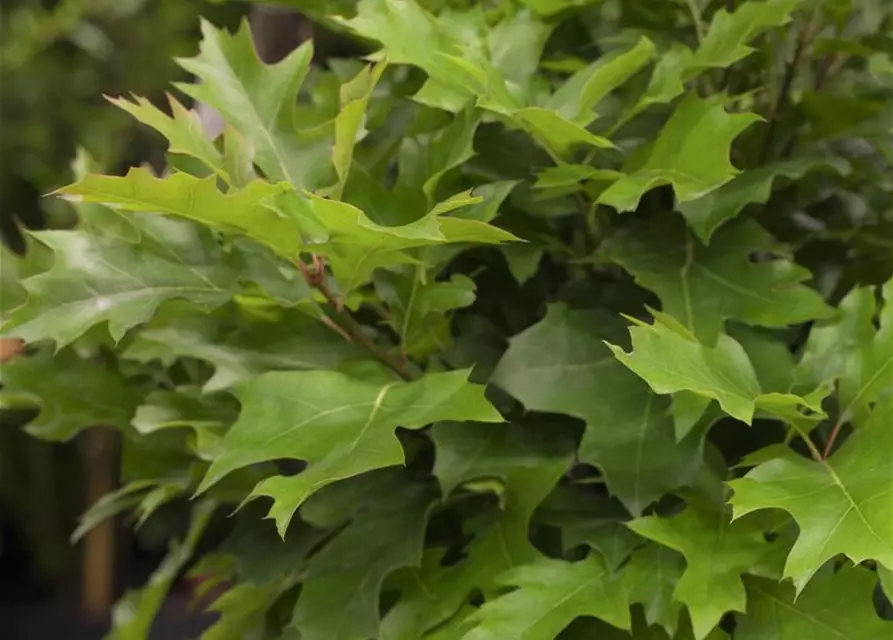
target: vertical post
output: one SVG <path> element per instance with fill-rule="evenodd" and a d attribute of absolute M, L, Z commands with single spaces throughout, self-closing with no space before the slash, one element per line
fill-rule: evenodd
<path fill-rule="evenodd" d="M 114 599 L 115 565 L 116 550 L 115 539 L 115 518 L 109 518 L 99 524 L 89 532 L 84 540 L 82 578 L 82 610 L 87 617 L 98 619 L 108 615 Z M 102 427 L 95 427 L 87 431 L 83 457 L 85 466 L 86 492 L 87 506 L 92 505 L 114 488 L 115 478 L 115 435 L 112 430 Z"/>

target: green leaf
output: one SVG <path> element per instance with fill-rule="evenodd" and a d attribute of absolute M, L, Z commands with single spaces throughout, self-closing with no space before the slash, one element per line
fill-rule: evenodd
<path fill-rule="evenodd" d="M 655 45 L 643 35 L 633 47 L 624 52 L 602 56 L 566 81 L 549 100 L 548 107 L 570 121 L 585 125 L 594 120 L 596 115 L 593 111 L 601 100 L 624 83 L 651 61 L 655 53 Z"/>
<path fill-rule="evenodd" d="M 561 546 L 566 554 L 583 545 L 587 545 L 601 555 L 609 569 L 614 571 L 627 560 L 634 550 L 642 544 L 642 539 L 626 526 L 629 515 L 619 502 L 594 491 L 591 487 L 559 485 L 539 507 L 534 516 L 535 523 L 558 527 L 561 532 Z"/>
<path fill-rule="evenodd" d="M 219 451 L 222 433 L 228 425 L 234 422 L 238 412 L 236 403 L 227 395 L 201 395 L 199 389 L 194 387 L 181 387 L 174 390 L 157 390 L 148 395 L 143 403 L 138 408 L 132 420 L 133 427 L 141 434 L 148 435 L 168 429 L 186 428 L 193 431 L 191 447 L 199 458 L 211 461 Z"/>
<path fill-rule="evenodd" d="M 822 571 L 798 596 L 791 585 L 752 577 L 746 578 L 748 594 L 748 615 L 739 618 L 735 638 L 743 640 L 761 640 L 768 637 L 789 638 L 808 638 L 812 640 L 861 640 L 867 638 L 886 638 L 893 632 L 893 623 L 880 619 L 872 605 L 872 596 L 876 581 L 875 576 L 868 570 L 858 567 L 845 567 L 836 572 Z"/>
<path fill-rule="evenodd" d="M 678 209 L 685 218 L 688 224 L 705 245 L 709 243 L 711 236 L 719 227 L 739 214 L 747 205 L 756 203 L 765 204 L 771 196 L 773 184 L 781 177 L 796 180 L 803 178 L 807 173 L 821 169 L 834 171 L 840 174 L 847 174 L 850 168 L 848 163 L 840 158 L 821 158 L 805 156 L 771 163 L 743 172 L 721 188 L 703 197 L 679 205 Z"/>
<path fill-rule="evenodd" d="M 224 194 L 218 191 L 213 178 L 199 179 L 180 172 L 161 180 L 144 169 L 133 169 L 124 177 L 90 175 L 79 182 L 61 189 L 60 193 L 130 211 L 147 211 L 188 218 L 229 233 L 238 232 L 273 249 L 279 255 L 292 262 L 303 250 L 327 256 L 345 291 L 365 282 L 375 268 L 410 260 L 400 252 L 413 247 L 458 242 L 498 243 L 516 240 L 513 235 L 482 222 L 443 215 L 434 210 L 412 223 L 394 227 L 380 226 L 368 219 L 363 212 L 348 204 L 310 195 L 300 196 L 282 183 L 253 182 L 242 190 Z"/>
<path fill-rule="evenodd" d="M 302 131 L 297 128 L 295 106 L 298 92 L 308 72 L 313 50 L 308 42 L 274 65 L 265 65 L 259 59 L 253 45 L 247 20 L 233 36 L 203 20 L 201 27 L 203 37 L 199 55 L 193 58 L 177 60 L 181 66 L 201 80 L 200 84 L 178 83 L 177 87 L 195 99 L 207 103 L 221 113 L 225 121 L 237 129 L 254 150 L 254 161 L 271 181 L 287 181 L 299 189 L 318 187 L 325 183 L 331 173 L 331 142 L 329 132 L 325 131 L 321 141 L 319 132 Z"/>
<path fill-rule="evenodd" d="M 393 207 L 393 198 L 398 198 L 410 204 L 405 212 L 389 212 L 389 217 L 382 221 L 394 224 L 405 224 L 418 218 L 418 214 L 435 206 L 438 186 L 448 172 L 466 162 L 474 156 L 473 143 L 474 136 L 480 123 L 480 114 L 472 109 L 466 109 L 457 115 L 449 125 L 438 130 L 403 139 L 401 143 L 398 156 L 398 167 L 399 171 L 392 198 L 382 203 L 386 209 Z M 395 219 L 395 215 L 402 216 Z"/>
<path fill-rule="evenodd" d="M 104 495 L 94 503 L 80 516 L 77 527 L 72 533 L 70 538 L 71 544 L 77 544 L 90 531 L 100 523 L 119 514 L 138 508 L 145 498 L 146 494 L 156 484 L 151 480 L 138 480 L 127 484 L 120 488 Z"/>
<path fill-rule="evenodd" d="M 412 574 L 411 586 L 403 590 L 402 598 L 388 615 L 387 625 L 392 638 L 413 638 L 451 618 L 474 590 L 493 591 L 496 576 L 515 566 L 519 566 L 541 556 L 529 540 L 528 531 L 531 515 L 571 464 L 572 448 L 570 441 L 556 434 L 548 434 L 518 425 L 489 425 L 470 423 L 440 423 L 433 428 L 431 434 L 436 450 L 434 473 L 439 482 L 444 496 L 448 497 L 478 481 L 492 482 L 499 495 L 499 508 L 478 518 L 472 540 L 466 547 L 463 561 L 447 566 L 433 562 Z"/>
<path fill-rule="evenodd" d="M 262 628 L 269 609 L 289 585 L 286 580 L 277 580 L 261 585 L 249 583 L 237 584 L 226 591 L 208 608 L 208 612 L 220 614 L 218 620 L 201 635 L 201 640 L 240 640 Z"/>
<path fill-rule="evenodd" d="M 599 203 L 609 205 L 622 212 L 635 210 L 644 192 L 661 185 L 671 184 L 679 202 L 685 202 L 702 197 L 731 180 L 738 172 L 729 161 L 730 146 L 736 137 L 760 117 L 750 113 L 728 114 L 723 106 L 727 100 L 722 94 L 703 99 L 691 92 L 678 106 L 659 134 L 653 145 L 641 161 L 624 169 L 625 175 L 605 190 L 598 198 Z"/>
<path fill-rule="evenodd" d="M 676 637 L 682 609 L 682 601 L 676 597 L 676 589 L 686 569 L 686 563 L 683 556 L 677 551 L 661 544 L 649 544 L 635 552 L 630 560 L 622 569 L 622 580 L 628 591 L 629 602 L 641 604 L 647 625 L 656 625 L 665 630 L 670 637 Z"/>
<path fill-rule="evenodd" d="M 594 616 L 622 629 L 630 628 L 629 610 L 622 588 L 618 588 L 617 578 L 611 574 L 598 556 L 590 555 L 584 560 L 574 563 L 549 559 L 543 559 L 508 572 L 499 580 L 503 585 L 517 587 L 514 591 L 484 604 L 471 619 L 479 624 L 463 637 L 467 640 L 514 638 L 526 640 L 551 640 L 579 616 Z"/>
<path fill-rule="evenodd" d="M 0 325 L 12 311 L 26 302 L 28 297 L 27 289 L 23 285 L 23 281 L 50 268 L 52 264 L 52 252 L 39 242 L 30 242 L 25 256 L 20 256 L 12 252 L 4 243 L 0 243 Z"/>
<path fill-rule="evenodd" d="M 76 201 L 95 202 L 126 211 L 143 211 L 181 217 L 196 221 L 222 231 L 238 231 L 259 242 L 268 245 L 284 257 L 294 259 L 300 249 L 302 240 L 302 228 L 299 221 L 289 217 L 275 208 L 275 197 L 288 190 L 288 186 L 256 180 L 240 190 L 224 194 L 218 190 L 215 177 L 200 179 L 185 173 L 174 173 L 166 178 L 157 178 L 144 168 L 130 169 L 125 177 L 88 175 L 75 183 L 61 189 L 57 192 Z"/>
<path fill-rule="evenodd" d="M 106 636 L 106 640 L 143 640 L 148 637 L 156 615 L 168 593 L 182 569 L 191 559 L 217 505 L 211 501 L 201 501 L 193 511 L 189 528 L 183 541 L 172 541 L 167 556 L 152 574 L 146 586 L 138 591 L 129 591 L 115 605 L 112 611 L 112 631 Z"/>
<path fill-rule="evenodd" d="M 593 134 L 578 124 L 564 118 L 556 112 L 537 107 L 528 107 L 517 111 L 514 115 L 524 128 L 548 150 L 559 156 L 567 156 L 575 146 L 583 144 L 592 146 L 596 148 L 610 148 L 614 146 L 611 141 L 603 137 Z"/>
<path fill-rule="evenodd" d="M 878 314 L 878 330 L 874 336 L 860 344 L 847 360 L 839 385 L 839 394 L 841 405 L 840 421 L 851 421 L 858 426 L 865 423 L 869 418 L 872 408 L 876 402 L 885 402 L 893 397 L 893 318 L 893 278 L 881 288 L 884 302 Z"/>
<path fill-rule="evenodd" d="M 742 4 L 731 14 L 724 7 L 716 11 L 703 41 L 697 49 L 692 65 L 696 69 L 728 67 L 756 50 L 746 44 L 764 31 L 789 23 L 791 14 L 801 0 L 766 0 L 762 2 L 749 1 Z"/>
<path fill-rule="evenodd" d="M 167 367 L 180 358 L 194 358 L 208 361 L 214 368 L 214 373 L 203 385 L 203 391 L 207 393 L 230 388 L 267 371 L 336 368 L 347 362 L 361 359 L 367 352 L 357 345 L 346 342 L 343 337 L 314 318 L 296 311 L 288 311 L 272 321 L 243 322 L 234 330 L 227 330 L 225 323 L 212 316 L 196 313 L 191 308 L 180 312 L 172 309 L 161 313 L 139 332 L 122 353 L 122 357 L 143 362 L 159 361 Z"/>
<path fill-rule="evenodd" d="M 728 611 L 744 612 L 746 607 L 746 591 L 741 577 L 743 573 L 772 574 L 773 560 L 780 559 L 777 545 L 766 541 L 764 525 L 758 517 L 730 523 L 728 514 L 706 511 L 690 506 L 684 512 L 671 518 L 651 516 L 634 521 L 629 526 L 637 533 L 677 551 L 685 557 L 686 567 L 674 590 L 675 599 L 685 604 L 691 616 L 695 638 L 701 640 L 706 637 Z"/>
<path fill-rule="evenodd" d="M 432 351 L 442 349 L 449 339 L 449 311 L 469 306 L 475 301 L 475 284 L 471 279 L 459 274 L 453 275 L 449 281 L 442 282 L 422 281 L 425 273 L 419 269 L 413 269 L 409 275 L 405 275 L 382 271 L 375 275 L 376 291 L 389 308 L 387 322 L 399 337 L 403 352 L 415 357 L 423 357 Z"/>
<path fill-rule="evenodd" d="M 33 436 L 52 441 L 67 441 L 88 427 L 101 426 L 127 428 L 133 414 L 142 397 L 143 390 L 107 364 L 83 359 L 68 349 L 54 356 L 45 350 L 33 356 L 16 358 L 3 364 L 0 379 L 2 386 L 0 397 L 4 406 L 37 405 L 41 411 L 25 428 Z"/>
<path fill-rule="evenodd" d="M 307 567 L 307 573 L 290 626 L 298 630 L 304 640 L 347 640 L 356 638 L 379 637 L 379 599 L 383 581 L 392 572 L 402 567 L 417 566 L 421 561 L 422 545 L 429 511 L 436 494 L 432 486 L 414 483 L 404 471 L 387 470 L 363 475 L 332 486 L 314 496 L 306 505 L 303 514 L 314 523 L 314 510 L 322 508 L 331 495 L 336 502 L 347 496 L 353 498 L 350 511 L 351 521 L 320 551 L 311 558 Z M 327 519 L 317 524 L 330 524 Z"/>
<path fill-rule="evenodd" d="M 792 514 L 800 529 L 800 534 L 786 562 L 784 576 L 792 578 L 799 594 L 822 565 L 840 553 L 858 563 L 870 558 L 889 568 L 893 568 L 893 490 L 893 458 L 888 454 L 893 448 L 893 403 L 888 401 L 877 405 L 868 422 L 855 432 L 833 456 L 820 462 L 799 457 L 792 453 L 761 463 L 744 477 L 729 483 L 735 493 L 731 500 L 736 518 L 761 509 L 782 509 Z"/>
<path fill-rule="evenodd" d="M 169 141 L 169 152 L 186 155 L 199 160 L 210 170 L 218 175 L 229 184 L 235 182 L 226 169 L 223 156 L 205 132 L 199 117 L 195 111 L 186 109 L 173 95 L 167 95 L 172 115 L 170 117 L 144 97 L 134 96 L 132 102 L 123 98 L 109 98 L 110 102 L 128 113 L 141 122 L 155 129 Z"/>
<path fill-rule="evenodd" d="M 4 332 L 31 341 L 51 339 L 60 347 L 69 344 L 97 324 L 107 322 L 111 337 L 118 342 L 130 328 L 149 320 L 163 301 L 183 297 L 198 305 L 212 307 L 223 304 L 239 291 L 239 274 L 233 260 L 227 260 L 214 238 L 187 223 L 152 217 L 139 218 L 139 228 L 143 238 L 136 244 L 78 231 L 37 231 L 34 236 L 55 252 L 55 262 L 50 270 L 27 279 L 23 283 L 29 294 L 28 303 L 11 314 L 3 328 Z"/>
<path fill-rule="evenodd" d="M 849 292 L 839 303 L 837 313 L 825 321 L 814 324 L 810 331 L 800 361 L 797 366 L 796 377 L 800 384 L 812 386 L 833 381 L 843 374 L 848 361 L 854 352 L 870 343 L 875 331 L 873 320 L 876 310 L 874 291 L 871 287 L 858 287 Z"/>
<path fill-rule="evenodd" d="M 341 110 L 335 120 L 334 129 L 333 165 L 338 178 L 338 184 L 333 195 L 336 199 L 340 199 L 352 164 L 354 147 L 361 132 L 366 110 L 373 91 L 386 67 L 386 63 L 380 63 L 372 68 L 366 67 L 352 80 L 341 87 Z"/>
<path fill-rule="evenodd" d="M 727 318 L 747 324 L 768 327 L 780 327 L 828 317 L 833 313 L 818 293 L 801 284 L 811 273 L 789 260 L 787 250 L 774 241 L 768 233 L 752 220 L 727 226 L 714 235 L 709 248 L 694 238 L 678 216 L 664 216 L 645 227 L 638 227 L 613 239 L 605 250 L 605 255 L 633 274 L 639 284 L 657 294 L 662 304 L 662 310 L 676 318 L 706 344 L 714 344 Z M 769 254 L 769 259 L 754 258 L 760 254 Z"/>
<path fill-rule="evenodd" d="M 239 386 L 235 392 L 242 405 L 240 417 L 227 433 L 222 443 L 222 454 L 213 462 L 199 488 L 199 493 L 206 490 L 232 471 L 258 462 L 288 458 L 308 461 L 309 468 L 296 476 L 275 476 L 262 481 L 254 490 L 251 497 L 268 496 L 275 500 L 270 513 L 276 520 L 280 533 L 284 533 L 295 510 L 311 495 L 327 484 L 377 468 L 398 465 L 404 462 L 403 450 L 394 432 L 395 428 L 418 429 L 430 423 L 445 420 L 475 420 L 485 422 L 499 422 L 503 418 L 483 397 L 483 388 L 467 381 L 468 372 L 431 373 L 414 382 L 393 382 L 384 385 L 354 378 L 332 371 L 268 372 Z"/>
<path fill-rule="evenodd" d="M 802 434 L 806 434 L 823 416 L 821 401 L 828 391 L 821 388 L 806 397 L 775 392 L 763 393 L 753 366 L 742 346 L 726 334 L 720 335 L 716 347 L 708 347 L 699 342 L 672 318 L 658 313 L 653 325 L 638 323 L 629 330 L 632 340 L 632 350 L 628 353 L 613 344 L 608 345 L 618 360 L 644 379 L 655 393 L 666 394 L 682 391 L 717 400 L 725 412 L 750 425 L 757 409 L 793 424 Z"/>
<path fill-rule="evenodd" d="M 570 310 L 560 305 L 553 305 L 542 321 L 511 339 L 510 347 L 496 369 L 492 381 L 523 403 L 528 410 L 568 414 L 584 420 L 587 426 L 580 448 L 580 460 L 596 465 L 604 474 L 609 488 L 633 514 L 639 514 L 660 495 L 691 481 L 700 462 L 700 434 L 694 434 L 677 446 L 666 400 L 652 394 L 647 387 L 615 360 L 603 340 L 623 340 L 622 323 L 603 313 Z"/>

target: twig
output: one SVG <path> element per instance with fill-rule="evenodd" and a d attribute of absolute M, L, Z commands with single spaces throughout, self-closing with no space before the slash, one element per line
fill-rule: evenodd
<path fill-rule="evenodd" d="M 332 293 L 326 282 L 325 275 L 324 260 L 318 256 L 314 255 L 312 265 L 308 265 L 299 259 L 295 263 L 309 286 L 317 290 L 324 298 L 340 319 L 340 324 L 329 318 L 326 324 L 335 330 L 349 341 L 358 343 L 368 350 L 374 358 L 404 380 L 409 381 L 414 377 L 405 369 L 405 363 L 390 356 L 384 351 L 364 332 L 362 327 L 344 306 L 343 302 Z"/>
<path fill-rule="evenodd" d="M 697 6 L 694 0 L 685 0 L 694 23 L 694 25 L 697 39 L 699 43 L 704 39 L 705 33 L 705 28 L 702 20 L 700 11 Z"/>
<path fill-rule="evenodd" d="M 788 100 L 802 56 L 813 36 L 816 30 L 818 14 L 816 12 L 798 35 L 793 53 L 786 67 L 777 98 L 768 119 L 768 126 L 760 156 L 760 162 L 765 163 L 772 148 L 778 124 L 779 116 L 783 107 Z"/>
<path fill-rule="evenodd" d="M 830 455 L 834 444 L 844 423 L 843 419 L 840 419 L 834 426 L 830 433 L 822 455 L 822 460 L 826 460 Z"/>

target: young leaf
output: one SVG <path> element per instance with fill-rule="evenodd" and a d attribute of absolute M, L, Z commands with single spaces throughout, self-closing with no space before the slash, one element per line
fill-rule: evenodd
<path fill-rule="evenodd" d="M 188 218 L 229 233 L 239 232 L 268 247 L 287 260 L 292 261 L 304 250 L 327 256 L 345 291 L 365 282 L 375 268 L 410 261 L 409 257 L 401 253 L 404 249 L 429 245 L 464 242 L 497 243 L 516 240 L 514 235 L 482 222 L 443 215 L 435 210 L 409 224 L 392 227 L 380 226 L 369 220 L 363 212 L 348 204 L 311 195 L 301 196 L 285 185 L 256 181 L 239 191 L 223 194 L 218 191 L 213 178 L 199 179 L 183 173 L 176 173 L 167 179 L 156 178 L 144 169 L 133 169 L 126 177 L 88 176 L 79 182 L 61 189 L 60 193 L 130 211 L 147 211 Z"/>
<path fill-rule="evenodd" d="M 338 180 L 334 195 L 335 199 L 340 199 L 352 164 L 354 147 L 361 130 L 367 106 L 377 83 L 386 67 L 383 62 L 371 68 L 366 67 L 353 79 L 341 87 L 341 110 L 336 117 L 334 127 L 333 163 Z"/>
<path fill-rule="evenodd" d="M 666 394 L 684 391 L 717 400 L 725 412 L 743 422 L 750 424 L 757 408 L 790 423 L 805 436 L 823 414 L 820 402 L 829 390 L 821 388 L 805 397 L 777 392 L 762 393 L 759 381 L 747 354 L 738 342 L 726 335 L 721 335 L 715 347 L 708 347 L 699 342 L 673 319 L 658 312 L 653 326 L 641 323 L 630 328 L 633 349 L 628 353 L 613 344 L 608 344 L 617 359 L 645 380 L 655 393 Z M 812 413 L 801 413 L 801 407 Z"/>
<path fill-rule="evenodd" d="M 548 107 L 567 119 L 585 126 L 589 124 L 595 117 L 594 109 L 603 98 L 620 86 L 651 61 L 655 53 L 655 46 L 649 39 L 643 36 L 632 48 L 619 54 L 603 56 L 567 80 L 549 100 Z"/>
<path fill-rule="evenodd" d="M 110 102 L 128 113 L 141 122 L 153 128 L 169 140 L 169 153 L 188 155 L 201 161 L 208 169 L 217 174 L 228 183 L 232 184 L 233 179 L 224 167 L 224 159 L 212 140 L 206 135 L 199 117 L 195 111 L 186 109 L 173 95 L 167 95 L 172 114 L 170 117 L 145 98 L 134 96 L 132 102 L 123 98 L 109 98 Z"/>
<path fill-rule="evenodd" d="M 283 535 L 295 510 L 311 495 L 327 484 L 377 468 L 398 465 L 404 462 L 403 450 L 394 432 L 395 428 L 417 429 L 441 420 L 471 420 L 497 423 L 503 419 L 484 397 L 483 388 L 467 381 L 468 371 L 429 374 L 414 382 L 394 382 L 382 385 L 330 371 L 267 372 L 239 386 L 236 394 L 242 404 L 240 418 L 227 433 L 222 443 L 222 453 L 212 464 L 197 491 L 203 492 L 232 471 L 261 461 L 288 458 L 308 461 L 309 468 L 296 476 L 274 476 L 263 481 L 252 491 L 252 497 L 268 496 L 275 499 L 270 511 Z"/>
<path fill-rule="evenodd" d="M 751 1 L 743 3 L 732 13 L 721 7 L 714 15 L 706 35 L 697 50 L 692 64 L 693 68 L 726 68 L 756 50 L 746 44 L 761 33 L 769 29 L 787 24 L 791 19 L 791 14 L 801 0 L 766 0 L 761 2 Z"/>
<path fill-rule="evenodd" d="M 331 172 L 330 153 L 330 136 L 326 134 L 323 145 L 318 139 L 319 133 L 298 131 L 295 112 L 297 94 L 307 74 L 313 51 L 310 43 L 304 44 L 275 65 L 265 65 L 259 59 L 252 42 L 248 22 L 244 21 L 237 32 L 231 35 L 203 20 L 201 27 L 203 39 L 199 56 L 178 60 L 180 65 L 201 80 L 200 84 L 179 83 L 177 87 L 192 97 L 213 106 L 228 123 L 237 129 L 254 150 L 254 161 L 271 181 L 285 181 L 300 189 L 317 187 L 324 184 Z"/>
<path fill-rule="evenodd" d="M 611 206 L 621 212 L 635 210 L 644 192 L 661 185 L 671 184 L 680 203 L 700 198 L 731 180 L 738 172 L 729 161 L 730 146 L 737 136 L 760 117 L 751 113 L 728 114 L 723 106 L 727 100 L 722 94 L 703 99 L 691 92 L 678 106 L 659 134 L 652 147 L 641 162 L 624 170 L 625 174 L 599 196 L 598 202 Z"/>
<path fill-rule="evenodd" d="M 779 246 L 765 230 L 751 220 L 727 226 L 713 236 L 708 248 L 691 235 L 680 218 L 674 215 L 661 217 L 644 228 L 638 227 L 612 240 L 605 250 L 606 256 L 618 263 L 634 275 L 638 283 L 657 294 L 662 303 L 662 310 L 676 318 L 706 344 L 714 344 L 723 327 L 724 321 L 730 319 L 757 326 L 778 327 L 829 317 L 833 312 L 816 292 L 802 284 L 811 275 L 808 271 L 790 261 L 784 248 Z M 758 252 L 770 253 L 772 259 L 756 261 L 753 256 Z"/>
<path fill-rule="evenodd" d="M 772 573 L 773 560 L 780 560 L 777 545 L 766 541 L 763 524 L 758 517 L 730 523 L 727 513 L 705 511 L 690 505 L 683 513 L 667 519 L 651 516 L 631 522 L 629 526 L 636 532 L 681 553 L 686 558 L 686 569 L 675 588 L 674 597 L 685 604 L 691 616 L 695 638 L 701 640 L 707 636 L 727 611 L 745 611 L 746 595 L 741 576 L 745 573 Z"/>
<path fill-rule="evenodd" d="M 819 462 L 805 459 L 791 453 L 760 464 L 743 478 L 729 482 L 735 493 L 731 500 L 736 518 L 761 509 L 782 509 L 790 513 L 798 523 L 800 534 L 786 562 L 784 576 L 793 578 L 798 594 L 824 563 L 842 553 L 857 563 L 871 558 L 889 569 L 893 567 L 893 450 L 893 404 L 889 400 L 877 405 L 867 423 L 855 432 L 833 456 Z"/>
<path fill-rule="evenodd" d="M 528 410 L 563 413 L 585 420 L 587 427 L 580 448 L 580 460 L 596 465 L 603 471 L 609 488 L 631 512 L 638 515 L 659 496 L 690 481 L 700 463 L 700 434 L 696 434 L 677 445 L 665 400 L 652 394 L 647 387 L 614 359 L 602 340 L 622 340 L 622 327 L 616 318 L 598 313 L 568 310 L 565 306 L 553 305 L 542 321 L 511 339 L 510 347 L 498 365 L 492 380 L 524 404 Z"/>
<path fill-rule="evenodd" d="M 742 640 L 762 640 L 769 637 L 789 638 L 808 638 L 812 640 L 862 640 L 868 638 L 887 638 L 893 633 L 893 623 L 880 619 L 872 605 L 872 595 L 877 581 L 871 572 L 861 567 L 845 567 L 836 572 L 823 570 L 798 596 L 794 587 L 787 584 L 748 576 L 745 580 L 748 593 L 748 615 L 739 618 L 735 638 Z"/>
<path fill-rule="evenodd" d="M 549 559 L 543 559 L 507 572 L 500 580 L 504 585 L 517 587 L 514 591 L 486 603 L 470 619 L 478 623 L 464 638 L 468 640 L 494 640 L 504 638 L 515 638 L 526 640 L 551 640 L 579 616 L 594 616 L 622 629 L 630 629 L 630 620 L 628 607 L 622 588 L 618 588 L 617 578 L 611 574 L 597 555 L 590 555 L 584 560 L 574 563 Z"/>

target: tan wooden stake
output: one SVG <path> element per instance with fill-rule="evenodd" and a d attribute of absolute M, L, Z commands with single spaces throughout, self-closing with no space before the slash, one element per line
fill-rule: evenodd
<path fill-rule="evenodd" d="M 115 560 L 116 556 L 115 533 L 115 518 L 109 518 L 99 524 L 86 535 L 83 548 L 82 589 L 82 609 L 85 615 L 95 619 L 108 616 L 114 596 Z M 114 477 L 115 435 L 112 430 L 100 427 L 90 429 L 86 434 L 86 440 L 84 450 L 84 465 L 87 490 L 87 505 L 92 505 L 114 488 Z"/>

